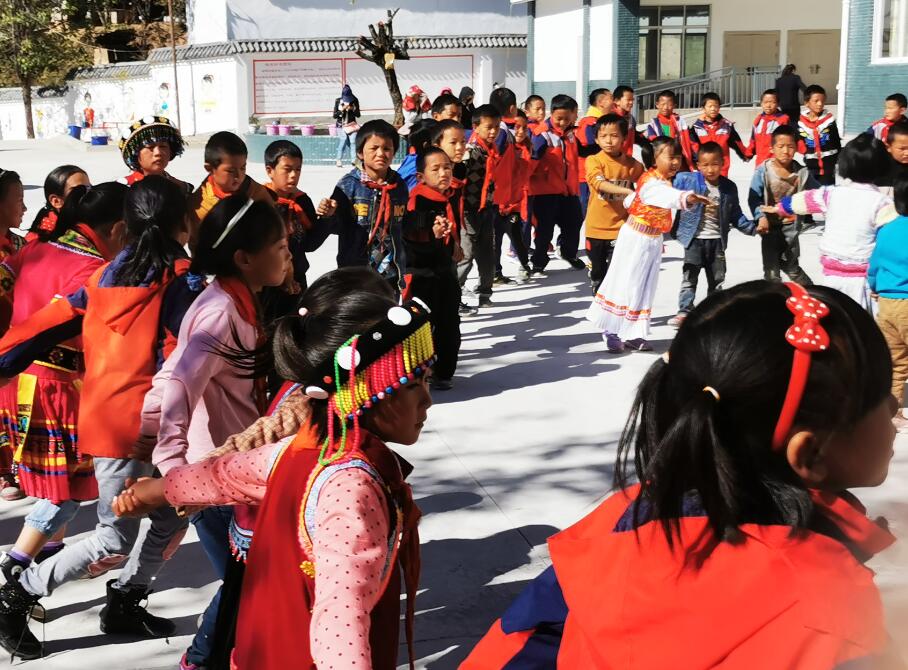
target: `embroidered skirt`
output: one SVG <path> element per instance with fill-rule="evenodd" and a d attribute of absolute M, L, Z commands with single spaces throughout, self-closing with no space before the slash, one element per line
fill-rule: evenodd
<path fill-rule="evenodd" d="M 871 314 L 876 314 L 876 304 L 871 298 L 871 292 L 867 278 L 867 263 L 841 261 L 828 256 L 822 255 L 820 259 L 822 268 L 823 277 L 820 283 L 825 286 L 835 289 L 849 296 Z"/>
<path fill-rule="evenodd" d="M 623 340 L 647 338 L 650 332 L 651 312 L 657 286 L 663 248 L 662 234 L 655 229 L 640 225 L 633 221 L 621 226 L 617 239 L 612 261 L 587 313 L 586 318 L 604 332 L 616 334 Z"/>
<path fill-rule="evenodd" d="M 76 427 L 78 418 L 79 390 L 72 374 L 37 365 L 33 365 L 14 382 L 0 389 L 0 446 L 6 445 L 14 454 L 15 468 L 21 488 L 28 495 L 57 503 L 67 500 L 86 501 L 98 498 L 98 489 L 94 474 L 92 457 L 79 453 Z"/>

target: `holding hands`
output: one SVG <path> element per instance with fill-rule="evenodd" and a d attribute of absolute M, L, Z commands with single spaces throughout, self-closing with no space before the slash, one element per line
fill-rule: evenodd
<path fill-rule="evenodd" d="M 320 202 L 316 210 L 317 215 L 320 217 L 329 217 L 333 216 L 337 208 L 337 204 L 335 200 L 327 198 L 323 198 Z"/>

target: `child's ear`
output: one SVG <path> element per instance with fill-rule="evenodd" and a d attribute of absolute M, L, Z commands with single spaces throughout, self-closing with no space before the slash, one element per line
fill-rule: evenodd
<path fill-rule="evenodd" d="M 204 164 L 204 168 L 209 174 L 215 171 L 216 168 L 215 168 L 210 164 L 206 162 Z"/>
<path fill-rule="evenodd" d="M 53 194 L 48 197 L 48 201 L 51 207 L 59 211 L 62 207 L 64 203 L 64 197 L 57 195 Z"/>
<path fill-rule="evenodd" d="M 275 169 L 275 167 L 270 166 L 266 165 L 265 168 L 266 173 L 270 178 L 273 174 Z"/>
<path fill-rule="evenodd" d="M 416 173 L 417 182 L 419 183 L 423 183 L 425 181 L 423 173 Z"/>
<path fill-rule="evenodd" d="M 233 254 L 233 258 L 235 266 L 241 271 L 249 265 L 249 254 L 245 251 L 241 249 L 237 249 Z"/>
<path fill-rule="evenodd" d="M 815 433 L 808 431 L 799 431 L 790 438 L 785 449 L 786 457 L 790 466 L 808 487 L 819 488 L 825 482 L 828 475 L 828 467 L 825 460 L 822 448 L 822 441 Z"/>

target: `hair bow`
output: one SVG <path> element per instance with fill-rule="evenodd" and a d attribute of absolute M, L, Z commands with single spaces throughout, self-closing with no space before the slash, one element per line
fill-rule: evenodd
<path fill-rule="evenodd" d="M 828 347 L 830 342 L 828 334 L 822 326 L 820 320 L 829 314 L 829 307 L 819 300 L 811 296 L 802 288 L 800 292 L 795 292 L 787 299 L 786 304 L 788 308 L 794 315 L 794 323 L 786 332 L 786 339 L 798 350 L 810 352 L 825 351 Z"/>

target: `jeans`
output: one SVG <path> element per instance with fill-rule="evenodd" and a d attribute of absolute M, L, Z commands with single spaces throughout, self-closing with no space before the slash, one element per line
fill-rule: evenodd
<path fill-rule="evenodd" d="M 490 206 L 478 212 L 474 211 L 465 211 L 463 217 L 463 228 L 461 236 L 461 242 L 464 258 L 457 266 L 459 285 L 463 287 L 475 261 L 479 274 L 479 282 L 476 289 L 477 295 L 481 297 L 490 297 L 492 293 L 492 285 L 495 265 L 494 258 L 494 239 L 496 220 L 499 216 L 496 206 Z"/>
<path fill-rule="evenodd" d="M 233 508 L 229 506 L 218 506 L 205 509 L 192 516 L 191 520 L 199 537 L 200 542 L 219 579 L 223 580 L 228 561 L 232 560 L 228 538 L 228 532 L 233 516 Z M 197 665 L 205 665 L 211 656 L 221 592 L 220 587 L 203 614 L 201 624 L 187 652 L 187 660 Z"/>
<path fill-rule="evenodd" d="M 55 504 L 45 499 L 38 499 L 34 504 L 25 519 L 24 524 L 33 528 L 47 537 L 52 537 L 75 517 L 80 507 L 80 502 L 68 500 Z"/>
<path fill-rule="evenodd" d="M 590 278 L 594 296 L 596 291 L 601 284 L 606 275 L 613 256 L 616 239 L 603 239 L 587 238 L 586 243 L 586 248 L 588 257 L 591 263 Z"/>
<path fill-rule="evenodd" d="M 338 142 L 336 159 L 338 162 L 342 161 L 344 150 L 349 147 L 350 158 L 351 163 L 355 157 L 355 152 L 357 132 L 354 132 L 348 135 L 342 128 L 338 128 Z"/>
<path fill-rule="evenodd" d="M 533 211 L 537 221 L 535 247 L 531 261 L 534 269 L 544 269 L 548 263 L 548 246 L 553 237 L 555 225 L 559 227 L 561 232 L 558 242 L 562 257 L 569 260 L 577 257 L 580 230 L 582 225 L 582 217 L 579 198 L 575 196 L 552 195 L 533 196 Z"/>
<path fill-rule="evenodd" d="M 99 492 L 97 507 L 98 523 L 93 534 L 77 543 L 68 545 L 58 553 L 39 564 L 33 564 L 21 574 L 20 581 L 28 592 L 41 597 L 49 595 L 61 584 L 85 576 L 95 577 L 117 567 L 125 561 L 125 566 L 117 581 L 119 587 L 135 586 L 147 588 L 165 563 L 175 552 L 188 526 L 188 520 L 179 517 L 171 506 L 163 506 L 150 513 L 151 526 L 141 542 L 137 542 L 142 519 L 127 517 L 116 517 L 111 508 L 112 500 L 125 489 L 126 478 L 152 477 L 156 468 L 150 463 L 136 460 L 94 457 L 94 466 Z"/>
<path fill-rule="evenodd" d="M 723 288 L 726 272 L 726 264 L 725 253 L 721 239 L 694 239 L 686 250 L 683 262 L 683 277 L 679 297 L 679 313 L 689 313 L 693 308 L 700 271 L 704 270 L 706 274 L 709 295 Z"/>
<path fill-rule="evenodd" d="M 764 278 L 769 281 L 781 282 L 781 273 L 784 272 L 790 280 L 806 286 L 812 285 L 812 281 L 805 271 L 799 266 L 799 241 L 800 223 L 794 223 L 777 226 L 772 226 L 769 231 L 761 239 L 761 246 L 764 274 Z"/>

